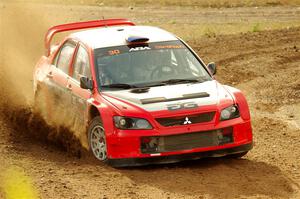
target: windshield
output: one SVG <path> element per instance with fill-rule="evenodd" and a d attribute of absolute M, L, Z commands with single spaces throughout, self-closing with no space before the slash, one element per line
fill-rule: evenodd
<path fill-rule="evenodd" d="M 95 59 L 97 75 L 97 80 L 100 88 L 120 88 L 125 89 L 170 84 L 193 82 L 202 82 L 212 79 L 201 63 L 185 45 L 179 41 L 169 41 L 167 42 L 159 42 L 132 46 L 121 46 L 96 49 L 95 51 Z"/>

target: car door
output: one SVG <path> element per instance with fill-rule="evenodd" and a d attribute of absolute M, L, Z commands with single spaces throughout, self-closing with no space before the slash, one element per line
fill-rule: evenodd
<path fill-rule="evenodd" d="M 80 44 L 77 51 L 76 55 L 74 59 L 72 70 L 72 76 L 69 81 L 68 83 L 68 87 L 72 89 L 71 92 L 71 103 L 74 108 L 78 124 L 81 124 L 81 128 L 86 126 L 84 125 L 87 121 L 87 100 L 91 97 L 92 93 L 91 91 L 86 89 L 82 89 L 80 86 L 80 78 L 82 77 L 86 77 L 91 78 L 90 64 L 88 51 L 87 50 L 84 46 Z"/>
<path fill-rule="evenodd" d="M 51 108 L 50 112 L 59 112 L 56 110 L 63 109 L 68 106 L 67 102 L 70 102 L 70 96 L 69 92 L 70 88 L 68 88 L 68 82 L 70 77 L 69 74 L 70 68 L 74 55 L 74 54 L 76 47 L 76 42 L 72 41 L 73 40 L 68 40 L 62 45 L 53 61 L 47 76 L 49 78 L 50 86 L 50 93 L 48 100 L 51 100 L 47 104 L 51 104 Z M 56 113 L 55 118 L 57 115 Z"/>

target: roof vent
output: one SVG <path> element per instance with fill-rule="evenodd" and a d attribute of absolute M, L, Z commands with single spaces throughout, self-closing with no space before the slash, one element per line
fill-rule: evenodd
<path fill-rule="evenodd" d="M 149 38 L 138 36 L 130 36 L 125 40 L 129 43 L 144 43 L 150 40 L 149 39 Z"/>

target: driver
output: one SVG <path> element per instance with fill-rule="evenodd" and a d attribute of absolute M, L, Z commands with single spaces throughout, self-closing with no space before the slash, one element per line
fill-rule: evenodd
<path fill-rule="evenodd" d="M 98 67 L 98 72 L 99 80 L 101 85 L 107 85 L 112 84 L 113 80 L 108 69 L 110 65 L 109 58 L 110 57 L 100 57 L 97 59 Z"/>
<path fill-rule="evenodd" d="M 172 57 L 171 53 L 172 53 L 170 49 L 165 49 L 161 50 L 157 50 L 156 53 L 156 66 L 158 67 L 154 68 L 154 69 L 152 73 L 152 77 L 161 80 L 165 80 L 173 78 L 177 78 L 173 76 L 176 75 L 175 67 L 176 66 L 172 64 Z"/>

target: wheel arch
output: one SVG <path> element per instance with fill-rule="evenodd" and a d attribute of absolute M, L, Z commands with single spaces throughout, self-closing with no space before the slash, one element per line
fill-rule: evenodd
<path fill-rule="evenodd" d="M 245 96 L 240 90 L 233 87 L 228 86 L 224 86 L 230 93 L 232 95 L 235 102 L 236 103 L 239 105 L 241 117 L 245 120 L 250 120 L 251 116 L 250 115 L 250 111 L 247 100 Z"/>
<path fill-rule="evenodd" d="M 98 116 L 101 118 L 101 114 L 98 108 L 94 105 L 90 105 L 88 113 L 88 125 L 92 120 L 92 119 Z"/>

